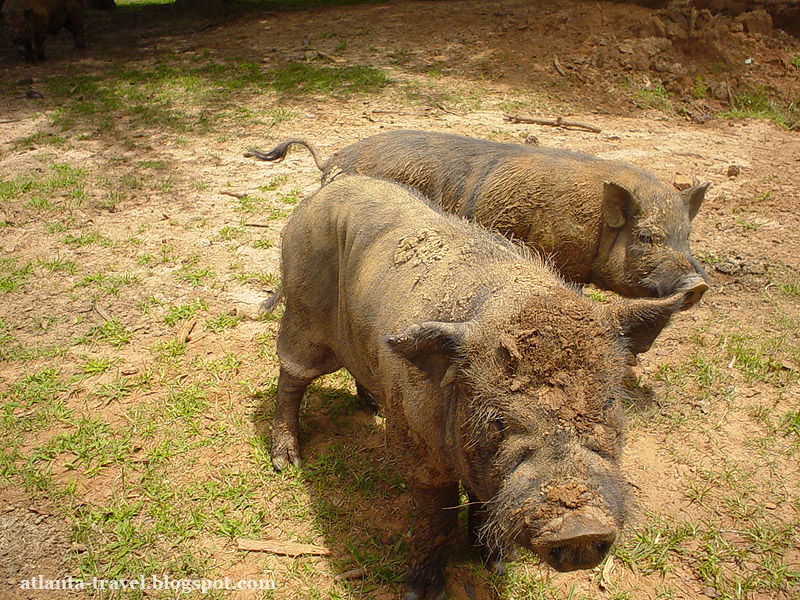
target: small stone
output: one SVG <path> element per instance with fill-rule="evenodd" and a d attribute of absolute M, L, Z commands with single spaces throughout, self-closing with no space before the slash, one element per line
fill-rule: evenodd
<path fill-rule="evenodd" d="M 752 261 L 754 262 L 747 263 L 742 266 L 742 269 L 745 274 L 752 275 L 765 275 L 766 269 L 763 263 L 756 261 Z"/>
<path fill-rule="evenodd" d="M 525 143 L 527 144 L 534 145 L 538 145 L 541 143 L 540 142 L 537 136 L 533 134 L 528 134 L 525 139 Z"/>
<path fill-rule="evenodd" d="M 772 17 L 764 9 L 759 9 L 754 11 L 743 13 L 736 17 L 736 20 L 742 23 L 745 33 L 755 33 L 765 35 L 770 33 L 773 29 Z"/>
<path fill-rule="evenodd" d="M 763 505 L 765 509 L 770 510 L 775 510 L 778 508 L 778 504 L 768 501 L 763 503 Z"/>
<path fill-rule="evenodd" d="M 716 85 L 713 90 L 713 95 L 715 99 L 720 100 L 729 100 L 729 87 L 727 83 L 723 81 Z"/>
<path fill-rule="evenodd" d="M 673 182 L 673 186 L 677 189 L 681 191 L 688 189 L 693 186 L 693 181 L 689 177 L 679 174 L 675 176 Z"/>
<path fill-rule="evenodd" d="M 736 275 L 739 271 L 739 266 L 731 261 L 723 261 L 714 265 L 715 270 L 721 273 L 729 275 Z"/>
<path fill-rule="evenodd" d="M 730 177 L 736 177 L 740 174 L 741 170 L 739 165 L 733 164 L 728 166 L 727 171 L 727 176 Z"/>
<path fill-rule="evenodd" d="M 710 598 L 715 598 L 719 596 L 719 592 L 715 589 L 707 586 L 702 588 L 702 593 L 706 596 Z"/>
<path fill-rule="evenodd" d="M 650 37 L 661 38 L 667 38 L 667 31 L 663 21 L 659 18 L 655 16 L 652 16 L 642 24 L 639 30 L 640 37 L 646 38 Z"/>

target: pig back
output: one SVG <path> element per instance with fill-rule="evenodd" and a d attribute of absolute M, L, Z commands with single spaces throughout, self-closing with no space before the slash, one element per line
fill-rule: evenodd
<path fill-rule="evenodd" d="M 297 206 L 284 231 L 282 259 L 284 293 L 289 307 L 301 313 L 316 338 L 327 340 L 343 365 L 367 388 L 378 389 L 384 340 L 415 323 L 433 320 L 456 322 L 468 320 L 480 307 L 481 301 L 511 280 L 528 295 L 537 285 L 559 286 L 559 279 L 540 263 L 534 264 L 524 251 L 502 237 L 453 216 L 441 214 L 411 192 L 393 183 L 361 177 L 340 177 Z"/>

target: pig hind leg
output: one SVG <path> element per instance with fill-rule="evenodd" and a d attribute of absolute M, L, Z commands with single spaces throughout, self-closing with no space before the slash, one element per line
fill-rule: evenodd
<path fill-rule="evenodd" d="M 314 379 L 338 369 L 341 365 L 333 352 L 325 345 L 308 338 L 307 323 L 294 322 L 291 311 L 287 307 L 278 337 L 277 346 L 281 366 L 277 388 L 272 430 L 271 457 L 274 468 L 279 471 L 291 464 L 297 467 L 301 466 L 299 443 L 299 412 L 301 402 L 307 387 Z"/>
<path fill-rule="evenodd" d="M 356 381 L 356 388 L 357 394 L 364 407 L 368 408 L 377 413 L 379 410 L 379 402 L 377 396 L 370 391 L 361 384 Z"/>
<path fill-rule="evenodd" d="M 41 61 L 45 59 L 45 54 L 44 45 L 45 35 L 37 33 L 34 36 L 34 41 L 33 48 L 35 52 L 35 59 Z"/>
<path fill-rule="evenodd" d="M 69 12 L 65 26 L 66 29 L 72 34 L 76 50 L 85 48 L 85 39 L 82 6 L 76 1 L 73 5 L 68 7 Z"/>

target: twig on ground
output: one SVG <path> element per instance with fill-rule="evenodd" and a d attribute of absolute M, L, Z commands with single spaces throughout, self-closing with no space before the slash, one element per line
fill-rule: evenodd
<path fill-rule="evenodd" d="M 443 103 L 439 102 L 437 103 L 436 104 L 437 108 L 447 113 L 452 114 L 458 116 L 464 116 L 464 113 L 462 113 L 456 112 L 446 107 Z"/>
<path fill-rule="evenodd" d="M 269 224 L 255 223 L 245 223 L 244 225 L 247 227 L 268 228 L 272 225 Z"/>
<path fill-rule="evenodd" d="M 345 59 L 335 56 L 317 49 L 313 49 L 318 55 L 331 61 L 335 63 L 341 63 L 346 62 Z"/>
<path fill-rule="evenodd" d="M 98 304 L 94 304 L 93 307 L 94 309 L 103 320 L 109 322 L 113 320 L 109 313 L 101 306 Z"/>
<path fill-rule="evenodd" d="M 566 77 L 566 73 L 563 68 L 557 56 L 554 56 L 553 61 L 554 66 L 558 73 L 562 76 Z"/>
<path fill-rule="evenodd" d="M 505 114 L 504 119 L 509 122 L 514 123 L 534 124 L 565 128 L 566 129 L 580 129 L 589 131 L 595 133 L 600 133 L 601 129 L 593 126 L 577 122 L 567 121 L 558 116 L 555 120 L 520 116 Z"/>
<path fill-rule="evenodd" d="M 334 578 L 335 581 L 341 581 L 359 579 L 363 578 L 367 571 L 363 568 L 357 568 L 336 575 Z"/>
<path fill-rule="evenodd" d="M 249 193 L 234 192 L 225 190 L 221 190 L 220 189 L 219 194 L 225 195 L 233 197 L 237 199 L 241 199 L 249 195 L 247 194 Z"/>
<path fill-rule="evenodd" d="M 273 554 L 290 556 L 311 555 L 329 555 L 331 550 L 325 547 L 308 544 L 286 542 L 275 540 L 253 540 L 241 538 L 236 539 L 238 550 L 249 551 L 267 552 Z"/>
<path fill-rule="evenodd" d="M 181 343 L 188 343 L 192 339 L 191 335 L 197 324 L 197 319 L 193 319 L 185 325 L 181 330 L 178 336 L 178 341 Z"/>

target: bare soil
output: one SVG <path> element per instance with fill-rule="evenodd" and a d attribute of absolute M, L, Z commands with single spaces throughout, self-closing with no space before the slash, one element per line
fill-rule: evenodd
<path fill-rule="evenodd" d="M 767 120 L 721 118 L 745 92 L 760 89 L 781 106 L 800 102 L 799 40 L 775 29 L 762 34 L 744 32 L 740 19 L 701 13 L 691 28 L 684 8 L 657 11 L 632 4 L 570 0 L 547 3 L 466 1 L 402 2 L 280 12 L 250 11 L 200 18 L 155 6 L 151 13 L 89 14 L 89 49 L 75 53 L 66 34 L 48 40 L 48 61 L 24 66 L 7 47 L 0 54 L 0 180 L 34 172 L 45 178 L 52 162 L 80 166 L 87 174 L 86 199 L 71 212 L 70 234 L 94 230 L 121 246 L 70 245 L 44 227 L 54 219 L 12 201 L 0 204 L 1 255 L 25 262 L 56 257 L 78 263 L 78 274 L 51 273 L 0 297 L 0 313 L 23 345 L 39 347 L 77 339 L 113 316 L 133 333 L 129 344 L 71 347 L 57 358 L 0 362 L 0 386 L 6 389 L 36 368 L 55 363 L 71 374 L 89 357 L 111 356 L 132 378 L 154 367 L 153 344 L 177 338 L 188 341 L 187 355 L 206 362 L 232 354 L 247 358 L 233 379 L 222 381 L 209 401 L 219 414 L 240 415 L 252 437 L 262 428 L 252 391 L 278 373 L 274 356 L 260 354 L 256 335 L 275 332 L 278 324 L 258 321 L 259 305 L 275 286 L 243 280 L 235 275 L 251 270 L 278 273 L 280 219 L 241 215 L 229 193 L 267 196 L 275 210 L 291 210 L 277 198 L 296 188 L 304 196 L 318 187 L 319 173 L 307 152 L 293 152 L 282 164 L 267 165 L 242 156 L 247 147 L 266 149 L 290 136 L 313 140 L 324 156 L 363 137 L 385 130 L 414 128 L 578 150 L 647 167 L 668 183 L 711 181 L 707 200 L 693 224 L 692 247 L 709 272 L 711 289 L 696 308 L 678 315 L 637 367 L 641 400 L 632 405 L 624 468 L 637 502 L 632 531 L 657 515 L 715 525 L 744 555 L 732 571 L 757 572 L 739 521 L 691 494 L 723 462 L 748 475 L 761 516 L 770 523 L 797 528 L 800 516 L 798 434 L 776 428 L 782 417 L 800 408 L 798 341 L 800 260 L 800 133 Z M 257 125 L 228 116 L 209 133 L 119 123 L 115 133 L 96 132 L 97 123 L 79 121 L 66 131 L 52 121 L 61 101 L 46 86 L 48 78 L 100 73 L 116 65 L 156 66 L 165 56 L 195 64 L 210 57 L 216 60 L 247 60 L 269 71 L 297 62 L 326 66 L 367 65 L 386 71 L 393 83 L 373 95 L 277 94 L 235 96 L 244 110 L 291 109 L 290 119 Z M 278 598 L 313 597 L 312 592 L 374 598 L 395 598 L 400 588 L 396 582 L 339 584 L 332 576 L 352 566 L 352 550 L 332 534 L 321 539 L 304 520 L 284 515 L 268 519 L 260 533 L 265 539 L 299 531 L 332 548 L 332 558 L 258 557 L 237 552 L 232 541 L 207 530 L 195 539 L 216 567 L 215 576 L 250 577 L 271 568 L 276 574 Z M 69 509 L 49 507 L 47 497 L 9 478 L 0 490 L 0 577 L 9 585 L 0 596 L 27 598 L 14 584 L 33 573 L 73 573 L 83 549 L 72 543 Z M 556 575 L 526 556 L 515 567 L 519 577 L 547 581 L 561 596 L 655 598 L 667 587 L 674 598 L 735 597 L 710 585 L 690 559 L 678 554 L 665 572 L 628 568 L 616 557 L 600 572 Z M 379 420 L 360 410 L 351 411 L 344 429 L 329 419 L 319 390 L 309 404 L 303 440 L 307 464 L 357 431 L 366 464 L 387 462 Z M 376 546 L 388 548 L 407 538 L 409 497 L 398 488 L 378 503 L 343 496 L 334 477 L 327 483 L 332 497 L 306 499 L 312 511 L 334 504 L 356 514 L 353 521 L 372 530 Z M 164 388 L 143 389 L 106 404 L 88 392 L 114 380 L 110 371 L 85 381 L 62 400 L 74 410 L 90 410 L 115 426 L 126 427 L 126 410 L 164 401 Z M 245 320 L 219 334 L 187 321 L 179 331 L 141 309 L 141 301 L 153 298 L 167 305 L 186 304 L 201 296 L 208 304 L 207 314 L 230 313 Z M 516 590 L 476 574 L 473 555 L 449 568 L 448 588 L 454 598 L 516 597 Z M 219 465 L 244 465 L 251 445 L 245 438 L 230 446 L 203 448 L 201 459 L 174 471 L 177 482 L 203 481 Z M 731 352 L 731 332 L 759 341 L 783 340 L 763 374 L 751 378 Z M 111 467 L 96 477 L 80 479 L 79 496 L 85 506 L 101 505 L 125 491 L 118 469 Z M 198 265 L 216 273 L 196 287 L 174 275 L 180 259 L 146 267 L 138 259 L 145 253 L 200 257 Z M 124 272 L 138 274 L 138 283 L 99 300 L 78 283 L 85 274 Z M 598 127 L 600 132 L 508 123 L 505 113 L 569 119 Z M 715 381 L 707 387 L 691 374 L 682 385 L 674 379 L 704 358 L 714 365 Z M 798 598 L 796 587 L 756 587 L 745 598 Z M 277 243 L 267 249 L 219 235 L 224 226 L 239 227 L 242 240 L 269 239 Z M 23 455 L 59 433 L 55 426 L 25 438 Z M 130 176 L 145 182 L 129 189 L 110 207 L 108 194 Z M 800 571 L 799 537 L 784 558 L 787 568 Z M 285 499 L 265 490 L 258 500 L 268 514 Z M 55 460 L 51 475 L 65 483 L 74 471 Z M 198 431 L 213 436 L 214 417 L 199 415 Z M 720 506 L 743 481 L 721 482 Z M 46 135 L 68 137 L 66 145 L 48 144 Z M 277 176 L 285 176 L 275 191 L 262 192 Z M 54 319 L 48 328 L 34 326 L 44 315 Z M 755 417 L 770 414 L 774 428 Z M 232 598 L 260 598 L 242 591 Z M 686 557 L 698 549 L 687 541 Z M 144 162 L 163 165 L 156 173 Z"/>

